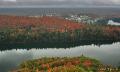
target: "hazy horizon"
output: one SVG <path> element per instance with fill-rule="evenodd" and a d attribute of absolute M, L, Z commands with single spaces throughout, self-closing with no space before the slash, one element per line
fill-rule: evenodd
<path fill-rule="evenodd" d="M 102 0 L 0 0 L 0 7 L 120 7 L 120 0 L 106 0 L 108 1 Z"/>
<path fill-rule="evenodd" d="M 61 6 L 56 6 L 52 5 L 54 6 L 7 6 L 9 7 L 5 6 L 0 6 L 0 8 L 120 8 L 120 6 L 63 6 L 65 5 Z"/>

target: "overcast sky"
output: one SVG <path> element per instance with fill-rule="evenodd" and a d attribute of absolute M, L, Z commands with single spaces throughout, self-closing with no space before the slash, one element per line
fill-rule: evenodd
<path fill-rule="evenodd" d="M 79 6 L 118 6 L 119 8 L 120 4 L 120 0 L 0 0 L 0 7 L 8 7 L 13 6 L 11 7 L 22 6 L 49 6 L 47 7 L 52 6 L 57 6 L 55 7 L 59 6 L 57 7 L 62 6 L 64 6 L 62 7 L 67 6 L 72 6 L 70 7 Z"/>

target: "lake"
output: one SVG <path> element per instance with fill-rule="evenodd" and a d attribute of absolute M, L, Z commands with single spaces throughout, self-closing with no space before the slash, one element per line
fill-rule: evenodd
<path fill-rule="evenodd" d="M 108 8 L 104 7 L 88 8 L 83 7 L 82 9 L 82 7 L 78 8 L 80 7 L 76 8 L 43 8 L 40 7 L 36 8 L 0 8 L 0 15 L 10 15 L 25 16 L 36 16 L 50 14 L 56 14 L 64 16 L 66 15 L 73 14 L 81 14 L 79 13 L 88 14 L 92 14 L 105 16 L 108 15 L 112 16 L 110 15 L 119 15 L 120 11 L 120 8 L 119 7 L 115 8 L 109 7 Z"/>
<path fill-rule="evenodd" d="M 103 63 L 109 65 L 117 66 L 120 65 L 120 42 L 115 42 L 117 43 L 109 44 L 103 44 L 99 46 L 93 44 L 89 45 L 80 46 L 69 48 L 55 48 L 39 49 L 33 48 L 29 50 L 23 49 L 19 49 L 5 50 L 0 52 L 0 72 L 8 72 L 8 71 L 16 69 L 19 65 L 21 63 L 24 61 L 33 59 L 37 59 L 43 57 L 72 57 L 81 56 L 82 54 L 88 57 L 94 58 L 99 60 Z"/>

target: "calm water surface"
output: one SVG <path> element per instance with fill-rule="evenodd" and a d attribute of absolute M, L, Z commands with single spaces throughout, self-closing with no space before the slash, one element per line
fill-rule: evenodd
<path fill-rule="evenodd" d="M 37 7 L 39 8 L 0 8 L 0 15 L 11 15 L 26 16 L 35 16 L 39 15 L 37 16 L 41 15 L 52 14 L 50 13 L 54 14 L 58 14 L 63 15 L 63 16 L 67 14 L 67 15 L 72 14 L 80 14 L 81 13 L 86 14 L 84 13 L 89 14 L 102 15 L 102 16 L 111 15 L 109 16 L 114 15 L 119 15 L 120 13 L 120 7 L 116 8 L 111 8 L 113 7 L 109 8 L 111 7 L 107 8 L 102 7 L 98 8 L 99 7 L 93 8 L 83 8 L 85 7 L 81 8 L 41 8 Z"/>
<path fill-rule="evenodd" d="M 43 57 L 72 57 L 81 56 L 82 54 L 86 56 L 100 60 L 102 63 L 110 65 L 116 66 L 120 65 L 120 42 L 116 42 L 118 43 L 109 44 L 101 45 L 102 46 L 91 45 L 79 46 L 71 48 L 65 48 L 67 49 L 61 48 L 57 49 L 57 48 L 39 49 L 33 48 L 29 50 L 23 49 L 17 49 L 1 51 L 0 54 L 0 72 L 7 72 L 16 68 L 17 68 L 20 63 L 27 60 L 36 59 Z"/>

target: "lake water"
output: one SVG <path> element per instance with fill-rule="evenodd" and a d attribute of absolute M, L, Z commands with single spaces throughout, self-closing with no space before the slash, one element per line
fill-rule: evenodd
<path fill-rule="evenodd" d="M 99 60 L 103 63 L 109 65 L 117 66 L 120 65 L 120 42 L 116 42 L 118 43 L 108 44 L 98 46 L 91 44 L 93 45 L 76 46 L 78 47 L 69 48 L 63 49 L 65 48 L 58 48 L 60 49 L 55 48 L 41 49 L 39 49 L 33 48 L 29 50 L 23 49 L 17 49 L 16 51 L 16 49 L 1 51 L 0 54 L 0 72 L 7 72 L 14 69 L 18 67 L 20 63 L 22 63 L 24 61 L 33 59 L 37 59 L 43 57 L 72 57 L 81 56 L 82 54 L 88 57 L 94 58 Z"/>
<path fill-rule="evenodd" d="M 53 13 L 51 14 L 58 14 L 59 16 L 59 14 L 63 16 L 65 15 L 74 14 L 81 14 L 79 13 L 88 14 L 103 15 L 103 16 L 110 15 L 110 16 L 113 15 L 119 15 L 120 13 L 120 7 L 114 8 L 110 7 L 108 8 L 104 7 L 94 8 L 83 8 L 85 7 L 81 8 L 77 7 L 79 8 L 41 8 L 37 7 L 39 8 L 0 8 L 0 15 L 11 15 L 26 16 L 36 16 L 49 14 Z"/>

